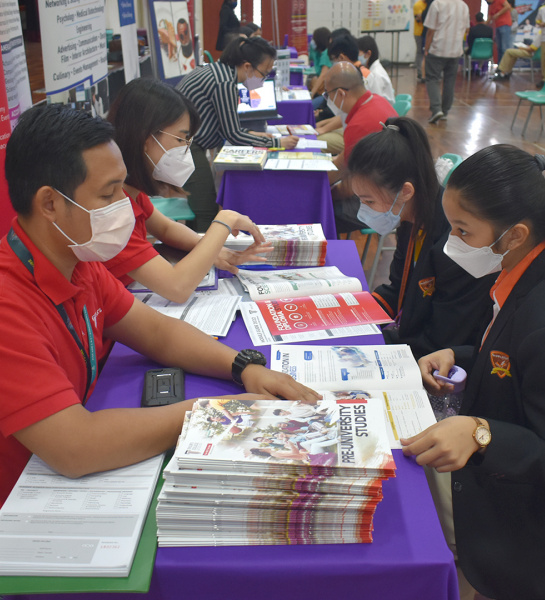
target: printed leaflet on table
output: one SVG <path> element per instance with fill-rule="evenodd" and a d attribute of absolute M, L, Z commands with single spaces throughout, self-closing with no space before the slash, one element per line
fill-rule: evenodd
<path fill-rule="evenodd" d="M 334 171 L 338 170 L 332 160 L 331 154 L 316 152 L 284 152 L 280 151 L 271 153 L 264 167 L 265 170 L 292 170 L 315 171 Z"/>
<path fill-rule="evenodd" d="M 202 400 L 195 402 L 190 416 L 186 421 L 173 458 L 165 471 L 165 482 L 157 509 L 158 537 L 160 546 L 345 543 L 372 542 L 372 516 L 382 496 L 381 481 L 395 475 L 395 466 L 388 442 L 380 400 L 368 399 L 311 406 L 292 401 Z M 203 484 L 194 485 L 196 476 Z"/>
<path fill-rule="evenodd" d="M 263 148 L 256 148 L 249 146 L 230 146 L 224 145 L 213 161 L 216 169 L 221 170 L 237 169 L 256 170 L 262 170 L 267 161 L 268 155 L 267 149 Z"/>

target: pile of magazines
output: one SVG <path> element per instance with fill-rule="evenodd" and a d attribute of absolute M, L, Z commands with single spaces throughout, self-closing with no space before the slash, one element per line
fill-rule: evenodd
<path fill-rule="evenodd" d="M 351 399 L 347 397 L 311 405 L 293 401 L 221 399 L 199 399 L 188 414 L 174 455 L 164 472 L 165 481 L 156 510 L 159 546 L 273 545 L 280 544 L 360 543 L 372 542 L 373 515 L 382 497 L 382 481 L 395 476 L 395 465 L 390 448 L 381 399 Z"/>
<path fill-rule="evenodd" d="M 273 243 L 273 251 L 262 255 L 267 259 L 266 263 L 275 266 L 324 266 L 326 257 L 327 243 L 321 224 L 292 224 L 288 225 L 260 225 L 259 228 L 266 240 Z M 225 243 L 226 247 L 235 250 L 244 249 L 253 243 L 253 238 L 247 234 L 241 233 L 236 237 L 230 235 Z M 258 262 L 249 264 L 263 264 Z"/>

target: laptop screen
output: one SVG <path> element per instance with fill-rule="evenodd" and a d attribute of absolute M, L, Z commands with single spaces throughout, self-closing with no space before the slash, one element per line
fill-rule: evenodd
<path fill-rule="evenodd" d="M 277 116 L 277 111 L 275 89 L 275 84 L 274 80 L 265 80 L 263 87 L 250 91 L 241 83 L 238 84 L 239 102 L 237 110 L 241 120 L 249 120 L 273 118 Z"/>

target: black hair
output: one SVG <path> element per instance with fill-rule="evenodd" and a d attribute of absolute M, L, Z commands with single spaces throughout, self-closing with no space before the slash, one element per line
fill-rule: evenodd
<path fill-rule="evenodd" d="M 462 208 L 482 219 L 490 222 L 498 236 L 510 227 L 519 222 L 528 222 L 534 241 L 538 243 L 545 239 L 545 180 L 542 173 L 545 167 L 545 157 L 541 155 L 534 156 L 514 146 L 506 144 L 498 144 L 482 149 L 461 163 L 453 172 L 449 180 L 447 188 L 456 190 L 460 195 Z"/>
<path fill-rule="evenodd" d="M 237 39 L 231 41 L 224 50 L 220 58 L 222 63 L 232 67 L 236 67 L 248 62 L 255 68 L 267 58 L 276 59 L 276 49 L 261 37 L 245 38 L 238 37 Z"/>
<path fill-rule="evenodd" d="M 482 12 L 477 12 L 475 16 L 476 22 L 479 23 L 484 21 L 484 16 Z"/>
<path fill-rule="evenodd" d="M 281 412 L 287 409 L 274 409 L 273 412 L 274 415 L 277 416 L 281 415 Z"/>
<path fill-rule="evenodd" d="M 139 78 L 131 81 L 121 89 L 111 107 L 107 118 L 115 126 L 115 140 L 120 148 L 128 172 L 127 183 L 149 195 L 156 195 L 158 191 L 158 183 L 152 176 L 153 166 L 144 151 L 145 142 L 152 134 L 156 135 L 161 130 L 173 124 L 185 114 L 189 114 L 189 137 L 193 137 L 200 125 L 200 118 L 194 105 L 177 90 L 169 85 L 159 80 L 143 78 Z"/>
<path fill-rule="evenodd" d="M 256 24 L 252 22 L 248 23 L 246 23 L 243 27 L 248 29 L 252 32 L 250 33 L 254 33 L 258 30 L 262 28 Z M 242 32 L 242 27 L 241 29 Z"/>
<path fill-rule="evenodd" d="M 254 31 L 248 26 L 241 26 L 239 30 L 239 33 L 244 35 L 249 38 L 252 34 Z"/>
<path fill-rule="evenodd" d="M 350 35 L 343 35 L 334 37 L 328 48 L 328 54 L 331 59 L 337 59 L 343 53 L 350 61 L 355 62 L 358 60 L 359 51 L 356 39 Z"/>
<path fill-rule="evenodd" d="M 312 36 L 314 41 L 316 45 L 316 49 L 320 52 L 323 52 L 328 46 L 331 35 L 331 31 L 326 27 L 320 27 L 315 29 Z"/>
<path fill-rule="evenodd" d="M 385 188 L 394 193 L 399 192 L 405 182 L 411 182 L 414 187 L 414 224 L 417 229 L 431 230 L 434 222 L 436 199 L 440 186 L 435 170 L 429 141 L 423 128 L 415 121 L 406 117 L 388 118 L 385 124 L 386 128 L 379 132 L 371 133 L 359 141 L 351 152 L 348 162 L 348 168 L 352 177 L 360 176 L 368 179 L 380 188 Z"/>
<path fill-rule="evenodd" d="M 262 449 L 258 448 L 251 448 L 250 451 L 253 455 L 263 457 L 269 458 L 271 457 L 270 453 L 267 452 Z"/>
<path fill-rule="evenodd" d="M 37 191 L 44 186 L 52 186 L 67 196 L 73 198 L 76 188 L 85 181 L 87 174 L 86 164 L 82 155 L 84 151 L 112 141 L 114 134 L 112 126 L 102 119 L 60 104 L 39 104 L 24 112 L 10 137 L 6 148 L 5 171 L 11 202 L 14 209 L 19 215 L 29 215 L 32 210 L 32 201 Z"/>
<path fill-rule="evenodd" d="M 377 44 L 375 38 L 371 36 L 367 35 L 368 36 L 363 36 L 357 39 L 357 43 L 358 47 L 361 52 L 365 52 L 372 51 L 368 61 L 366 66 L 369 67 L 377 60 L 379 59 L 379 52 Z"/>
<path fill-rule="evenodd" d="M 332 31 L 330 34 L 330 39 L 332 40 L 337 37 L 342 36 L 347 36 L 345 35 L 352 36 L 351 31 L 344 27 L 342 27 Z"/>

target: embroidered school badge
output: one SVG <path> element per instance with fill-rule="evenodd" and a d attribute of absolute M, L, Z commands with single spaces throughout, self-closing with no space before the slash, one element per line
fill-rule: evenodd
<path fill-rule="evenodd" d="M 423 293 L 423 297 L 430 296 L 434 293 L 435 289 L 435 277 L 430 277 L 419 281 L 418 284 Z"/>
<path fill-rule="evenodd" d="M 497 375 L 500 379 L 506 376 L 511 377 L 510 368 L 510 360 L 509 356 L 503 352 L 499 351 L 491 351 L 490 356 L 492 367 L 491 375 Z"/>

